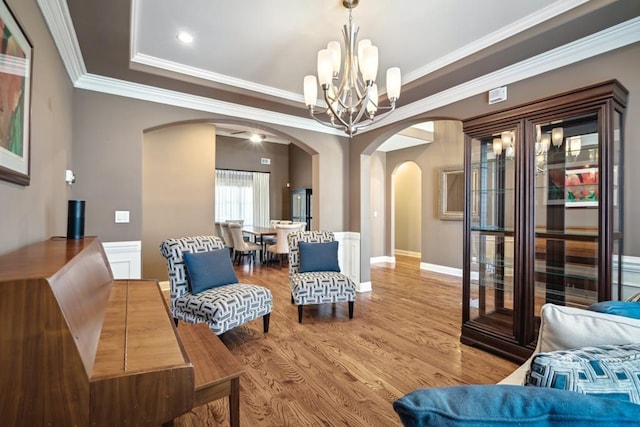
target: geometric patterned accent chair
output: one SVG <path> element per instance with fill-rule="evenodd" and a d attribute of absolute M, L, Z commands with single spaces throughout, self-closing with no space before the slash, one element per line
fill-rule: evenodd
<path fill-rule="evenodd" d="M 344 302 L 348 302 L 349 319 L 353 318 L 354 303 L 356 295 L 356 286 L 350 278 L 340 272 L 338 267 L 333 271 L 314 271 L 300 272 L 300 242 L 311 243 L 327 243 L 335 241 L 333 233 L 324 231 L 304 231 L 291 233 L 287 236 L 289 245 L 289 275 L 291 294 L 291 302 L 298 306 L 298 321 L 302 324 L 302 310 L 304 305 Z M 337 255 L 334 263 L 337 267 Z"/>
<path fill-rule="evenodd" d="M 233 328 L 262 316 L 264 333 L 268 332 L 270 314 L 272 310 L 272 295 L 270 290 L 259 285 L 234 283 L 216 287 L 194 294 L 190 290 L 183 256 L 184 252 L 197 253 L 205 252 L 224 248 L 224 244 L 221 239 L 215 236 L 196 236 L 192 237 L 174 238 L 165 240 L 160 247 L 160 252 L 166 259 L 168 270 L 170 286 L 170 312 L 177 326 L 178 319 L 190 323 L 206 323 L 217 336 Z"/>

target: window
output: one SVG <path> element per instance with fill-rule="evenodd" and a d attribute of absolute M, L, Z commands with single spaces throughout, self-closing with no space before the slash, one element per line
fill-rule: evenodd
<path fill-rule="evenodd" d="M 243 220 L 245 224 L 260 226 L 269 226 L 269 173 L 239 171 L 231 170 L 221 170 L 217 169 L 215 185 L 215 215 L 216 221 L 234 220 L 238 219 Z"/>

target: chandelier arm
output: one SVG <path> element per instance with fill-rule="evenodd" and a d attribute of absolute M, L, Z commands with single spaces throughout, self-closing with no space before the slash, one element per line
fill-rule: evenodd
<path fill-rule="evenodd" d="M 319 123 L 327 127 L 329 127 L 335 129 L 338 128 L 333 123 L 330 123 L 323 121 L 316 116 L 315 113 L 310 110 L 310 117 L 312 118 Z M 338 127 L 339 130 L 342 130 L 346 132 L 349 130 L 344 126 Z"/>
<path fill-rule="evenodd" d="M 383 120 L 388 116 L 392 113 L 391 112 L 395 110 L 395 105 L 389 107 L 387 107 L 383 109 L 389 110 L 382 114 L 375 116 L 378 120 Z M 369 126 L 374 123 L 374 118 L 370 117 L 368 121 L 359 126 L 354 126 L 354 133 L 359 130 L 363 129 Z"/>
<path fill-rule="evenodd" d="M 388 106 L 380 106 L 380 104 L 377 108 L 377 110 L 390 110 L 387 112 L 390 112 L 394 110 L 395 108 L 395 102 L 393 102 Z M 380 117 L 379 115 L 378 117 Z"/>
<path fill-rule="evenodd" d="M 368 91 L 367 90 L 366 95 L 363 99 L 359 100 L 361 101 L 357 104 L 359 107 L 359 111 L 356 117 L 352 122 L 353 123 L 358 123 L 361 119 L 364 114 L 367 110 L 367 104 L 368 106 L 370 92 Z"/>
<path fill-rule="evenodd" d="M 332 117 L 339 119 L 338 120 L 345 128 L 347 130 L 351 127 L 334 109 L 330 100 L 328 96 L 328 88 L 323 87 L 324 97 L 325 101 L 327 105 L 328 106 L 327 111 L 331 111 L 332 115 Z"/>

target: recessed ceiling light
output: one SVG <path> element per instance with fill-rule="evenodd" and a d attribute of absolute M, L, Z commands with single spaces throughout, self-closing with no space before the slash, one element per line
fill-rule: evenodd
<path fill-rule="evenodd" d="M 250 141 L 256 143 L 263 141 L 266 137 L 265 135 L 256 134 L 252 134 L 250 138 Z"/>
<path fill-rule="evenodd" d="M 177 38 L 182 42 L 186 44 L 188 44 L 192 43 L 194 39 L 192 35 L 186 32 L 182 31 L 177 34 Z"/>

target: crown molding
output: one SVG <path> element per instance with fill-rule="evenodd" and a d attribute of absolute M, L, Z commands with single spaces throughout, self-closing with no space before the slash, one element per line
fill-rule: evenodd
<path fill-rule="evenodd" d="M 83 75 L 87 73 L 73 24 L 70 15 L 66 0 L 37 0 L 38 5 L 48 26 L 59 53 L 72 83 L 74 83 Z"/>
<path fill-rule="evenodd" d="M 177 74 L 181 75 L 183 80 L 191 81 L 195 79 L 215 83 L 208 86 L 216 87 L 221 84 L 259 93 L 288 100 L 300 104 L 304 104 L 304 99 L 303 95 L 277 89 L 271 86 L 263 85 L 240 79 L 194 67 L 189 66 L 148 55 L 139 53 L 135 53 L 130 60 L 132 68 L 143 68 L 148 67 L 165 71 L 171 74 Z"/>
<path fill-rule="evenodd" d="M 640 41 L 640 16 L 594 34 L 512 65 L 461 84 L 397 109 L 392 114 L 393 121 L 385 118 L 373 124 L 365 130 L 368 131 L 407 119 L 488 91 L 496 87 L 502 86 L 513 83 L 599 55 Z"/>
<path fill-rule="evenodd" d="M 114 95 L 179 107 L 228 116 L 234 118 L 240 118 L 312 131 L 344 136 L 339 130 L 323 126 L 313 120 L 257 108 L 184 93 L 137 83 L 130 82 L 94 74 L 86 73 L 77 80 L 74 86 L 79 89 L 89 90 Z"/>
<path fill-rule="evenodd" d="M 213 99 L 87 73 L 67 6 L 66 0 L 37 0 L 72 83 L 78 88 L 213 113 L 231 117 L 253 120 L 335 135 L 344 136 L 342 132 L 320 124 L 313 120 Z M 520 81 L 640 41 L 640 16 L 584 38 L 448 89 L 408 105 L 396 109 L 391 115 L 386 115 L 359 133 L 363 133 L 416 116 L 487 91 L 496 87 Z M 585 0 L 570 0 L 556 3 L 540 12 L 541 16 L 532 15 L 518 22 L 511 31 L 522 31 L 535 19 L 548 18 L 582 4 Z M 497 32 L 487 37 L 506 37 L 506 33 Z M 464 54 L 456 50 L 458 56 Z M 256 89 L 257 85 L 247 85 Z"/>

